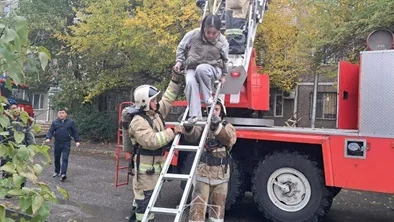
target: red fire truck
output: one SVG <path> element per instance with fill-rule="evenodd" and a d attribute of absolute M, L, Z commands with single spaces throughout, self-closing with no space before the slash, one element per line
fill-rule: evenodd
<path fill-rule="evenodd" d="M 249 63 L 243 66 L 245 70 L 235 68 L 227 78 L 222 92 L 228 112 L 227 120 L 235 125 L 237 130 L 237 142 L 231 152 L 234 163 L 229 188 L 226 208 L 230 209 L 240 202 L 247 191 L 251 191 L 258 209 L 263 212 L 266 218 L 272 221 L 319 221 L 328 213 L 333 199 L 342 188 L 389 193 L 394 193 L 394 165 L 392 161 L 394 157 L 394 73 L 394 50 L 377 50 L 361 52 L 361 60 L 359 66 L 342 61 L 338 65 L 337 118 L 337 129 L 302 128 L 294 127 L 276 127 L 267 120 L 252 117 L 255 111 L 269 111 L 269 78 L 267 74 L 259 74 L 258 70 L 262 68 L 256 65 L 255 52 L 253 48 L 244 58 Z M 178 166 L 181 171 L 186 171 L 190 164 L 188 153 L 179 153 Z M 128 167 L 119 165 L 121 150 L 121 133 L 118 137 L 116 186 L 123 185 L 118 182 L 118 172 Z M 184 101 L 177 101 L 174 105 L 175 112 L 188 104 Z M 254 36 L 247 36 L 253 40 Z"/>
<path fill-rule="evenodd" d="M 4 78 L 0 78 L 0 96 L 3 96 L 10 100 L 15 100 L 16 104 L 17 103 L 20 110 L 26 111 L 29 115 L 30 117 L 34 117 L 34 112 L 30 99 L 29 93 L 28 91 L 29 87 L 25 84 L 16 85 L 14 82 L 11 82 L 12 88 L 12 90 L 9 90 L 6 86 L 6 79 Z"/>

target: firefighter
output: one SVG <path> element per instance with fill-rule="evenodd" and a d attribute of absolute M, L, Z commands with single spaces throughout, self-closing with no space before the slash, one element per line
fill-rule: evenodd
<path fill-rule="evenodd" d="M 172 104 L 180 91 L 180 82 L 184 77 L 178 73 L 173 72 L 171 81 L 160 101 L 161 102 L 157 102 L 160 91 L 154 87 L 149 85 L 143 85 L 136 88 L 134 92 L 135 108 L 140 110 L 140 114 L 134 116 L 129 125 L 129 132 L 130 138 L 136 146 L 135 156 L 133 157 L 136 174 L 133 178 L 133 185 L 134 197 L 133 208 L 128 221 L 141 221 L 152 194 L 165 160 L 164 153 L 167 148 L 171 145 L 170 143 L 178 133 L 184 133 L 179 129 L 175 129 L 167 128 L 166 130 L 164 119 L 170 112 Z M 149 221 L 154 221 L 154 214 L 149 214 Z"/>
<path fill-rule="evenodd" d="M 229 54 L 243 54 L 245 51 L 247 39 L 246 38 L 246 33 L 244 33 L 244 28 L 247 24 L 247 18 L 250 4 L 250 0 L 226 0 L 226 37 L 229 43 Z"/>
<path fill-rule="evenodd" d="M 201 28 L 194 29 L 186 34 L 179 44 L 176 53 L 176 62 L 174 69 L 179 72 L 182 66 L 186 71 L 186 97 L 190 109 L 188 122 L 194 123 L 202 118 L 200 94 L 201 91 L 203 101 L 207 106 L 211 106 L 213 102 L 212 93 L 212 81 L 219 79 L 224 83 L 225 77 L 228 73 L 227 63 L 228 59 L 228 43 L 225 37 L 221 34 L 220 30 L 221 22 L 219 17 L 214 15 L 207 15 L 202 22 Z"/>
<path fill-rule="evenodd" d="M 224 221 L 224 216 L 225 206 L 228 188 L 228 183 L 230 175 L 230 160 L 229 152 L 236 141 L 236 131 L 232 124 L 229 123 L 223 119 L 226 115 L 226 109 L 223 102 L 219 99 L 214 108 L 214 114 L 211 121 L 210 130 L 204 146 L 206 146 L 201 156 L 199 165 L 197 166 L 196 179 L 192 199 L 189 220 L 194 222 L 205 221 L 207 203 L 211 203 L 208 209 L 209 221 L 222 222 Z M 197 126 L 185 126 L 185 131 L 184 136 L 186 140 L 193 143 L 198 141 L 204 128 Z M 180 125 L 176 128 L 182 128 Z"/>

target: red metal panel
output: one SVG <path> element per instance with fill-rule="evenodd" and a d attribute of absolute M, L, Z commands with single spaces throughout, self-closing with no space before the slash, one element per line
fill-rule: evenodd
<path fill-rule="evenodd" d="M 338 129 L 358 129 L 358 112 L 359 90 L 359 66 L 347 62 L 341 61 L 339 67 L 339 86 L 338 93 L 339 91 L 338 100 Z"/>
<path fill-rule="evenodd" d="M 316 135 L 280 132 L 241 130 L 237 130 L 237 138 L 272 141 L 314 144 L 322 145 L 323 160 L 326 185 L 353 189 L 389 193 L 394 193 L 394 166 L 393 162 L 394 158 L 394 139 L 362 137 L 351 137 L 331 135 Z M 366 159 L 357 159 L 345 157 L 345 139 L 366 139 L 368 148 Z"/>
<path fill-rule="evenodd" d="M 324 171 L 325 181 L 327 186 L 335 186 L 334 179 L 334 173 L 332 165 L 332 155 L 330 143 L 330 139 L 328 136 L 327 139 L 321 144 L 322 146 L 323 163 L 324 167 Z"/>
<path fill-rule="evenodd" d="M 269 76 L 266 74 L 261 74 L 253 73 L 250 75 L 251 79 L 251 91 L 249 96 L 248 97 L 250 102 L 248 107 L 254 110 L 269 110 Z"/>
<path fill-rule="evenodd" d="M 283 132 L 275 132 L 263 131 L 241 130 L 236 130 L 237 138 L 251 139 L 262 140 L 272 141 L 287 142 L 303 143 L 310 144 L 321 144 L 325 142 L 328 138 L 328 136 L 322 135 L 314 135 L 302 134 Z"/>
<path fill-rule="evenodd" d="M 345 157 L 345 139 L 349 137 L 341 136 L 330 136 L 330 141 L 332 165 L 335 186 L 339 187 L 363 190 L 370 191 L 390 193 L 394 193 L 394 166 L 393 162 L 394 158 L 394 149 L 393 147 L 394 139 L 376 138 L 370 138 L 356 137 L 350 139 L 366 139 L 368 148 L 367 149 L 366 159 L 354 159 Z"/>

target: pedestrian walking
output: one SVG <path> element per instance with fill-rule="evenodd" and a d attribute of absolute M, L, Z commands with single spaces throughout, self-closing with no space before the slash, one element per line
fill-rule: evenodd
<path fill-rule="evenodd" d="M 60 180 L 62 181 L 66 180 L 67 176 L 68 160 L 70 152 L 71 146 L 71 141 L 73 136 L 76 143 L 76 147 L 79 147 L 80 143 L 80 139 L 78 133 L 75 121 L 67 117 L 67 108 L 63 108 L 58 110 L 58 118 L 52 122 L 51 126 L 46 136 L 46 143 L 50 142 L 50 141 L 53 136 L 55 140 L 54 143 L 54 162 L 55 168 L 54 172 L 53 177 L 57 177 L 60 176 Z M 62 159 L 62 163 L 60 165 L 60 159 Z"/>

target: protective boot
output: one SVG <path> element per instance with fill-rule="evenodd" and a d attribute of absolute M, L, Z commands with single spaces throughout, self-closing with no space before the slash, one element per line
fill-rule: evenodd
<path fill-rule="evenodd" d="M 136 221 L 136 213 L 135 215 L 136 210 L 136 206 L 133 206 L 129 216 L 125 218 L 127 219 L 125 220 L 128 220 L 128 222 L 132 222 Z"/>
<path fill-rule="evenodd" d="M 135 219 L 131 221 L 128 222 L 142 222 Z M 156 219 L 152 219 L 148 220 L 148 222 L 154 222 L 155 220 Z"/>

